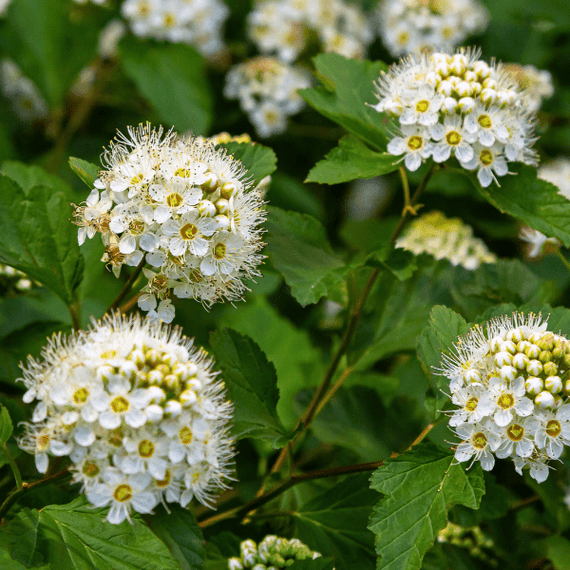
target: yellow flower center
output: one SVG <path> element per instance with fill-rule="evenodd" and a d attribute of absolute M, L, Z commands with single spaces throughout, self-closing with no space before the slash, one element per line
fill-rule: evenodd
<path fill-rule="evenodd" d="M 191 443 L 193 438 L 193 434 L 191 429 L 189 427 L 185 426 L 180 429 L 179 434 L 180 439 L 181 443 L 187 445 Z"/>
<path fill-rule="evenodd" d="M 419 113 L 425 113 L 429 108 L 429 102 L 426 100 L 420 100 L 416 105 L 416 111 Z"/>
<path fill-rule="evenodd" d="M 510 409 L 514 404 L 515 403 L 513 395 L 509 393 L 504 393 L 498 398 L 497 403 L 498 406 L 505 410 Z"/>
<path fill-rule="evenodd" d="M 122 442 L 124 435 L 120 428 L 109 433 L 107 438 L 109 443 L 115 447 L 120 447 L 122 446 Z"/>
<path fill-rule="evenodd" d="M 114 413 L 122 413 L 128 411 L 130 406 L 128 400 L 122 396 L 118 396 L 112 400 L 110 406 Z"/>
<path fill-rule="evenodd" d="M 508 437 L 513 441 L 517 442 L 522 440 L 525 431 L 523 427 L 517 424 L 512 424 L 514 425 L 509 426 L 506 432 Z"/>
<path fill-rule="evenodd" d="M 89 393 L 87 389 L 83 387 L 82 387 L 75 392 L 72 397 L 75 404 L 81 404 L 85 403 L 89 395 Z"/>
<path fill-rule="evenodd" d="M 41 450 L 45 448 L 49 445 L 50 441 L 50 439 L 49 435 L 40 435 L 37 440 L 38 448 Z"/>
<path fill-rule="evenodd" d="M 155 446 L 151 441 L 147 440 L 142 440 L 139 444 L 138 451 L 140 456 L 144 458 L 149 458 L 154 454 Z"/>
<path fill-rule="evenodd" d="M 479 432 L 474 435 L 472 439 L 473 443 L 473 446 L 477 449 L 481 450 L 485 448 L 487 445 L 487 439 L 485 435 L 481 432 Z"/>
<path fill-rule="evenodd" d="M 164 16 L 164 26 L 168 28 L 168 27 L 172 27 L 176 24 L 176 20 L 175 16 L 171 13 L 166 13 Z"/>
<path fill-rule="evenodd" d="M 94 477 L 99 474 L 100 470 L 96 463 L 90 462 L 85 462 L 82 469 L 83 474 L 84 474 L 89 477 Z"/>
<path fill-rule="evenodd" d="M 136 235 L 140 235 L 144 232 L 145 226 L 144 222 L 140 220 L 133 220 L 129 225 L 129 230 L 131 234 Z"/>
<path fill-rule="evenodd" d="M 214 251 L 213 253 L 215 258 L 217 259 L 221 259 L 225 257 L 226 249 L 226 247 L 224 243 L 219 243 L 214 247 Z"/>
<path fill-rule="evenodd" d="M 113 494 L 114 499 L 119 502 L 124 502 L 129 501 L 132 497 L 132 490 L 130 486 L 125 484 L 120 484 L 115 490 Z"/>
<path fill-rule="evenodd" d="M 192 175 L 192 171 L 189 169 L 183 168 L 179 168 L 174 172 L 174 176 L 186 178 L 190 178 Z"/>
<path fill-rule="evenodd" d="M 165 472 L 165 478 L 162 480 L 155 480 L 157 487 L 162 488 L 168 486 L 171 480 L 171 474 L 168 468 Z"/>
<path fill-rule="evenodd" d="M 472 412 L 476 410 L 478 402 L 478 400 L 476 397 L 473 397 L 469 398 L 465 405 L 465 409 L 469 412 Z"/>
<path fill-rule="evenodd" d="M 172 208 L 176 208 L 182 205 L 183 201 L 183 197 L 178 193 L 174 192 L 174 193 L 169 194 L 166 199 L 166 202 L 168 206 Z"/>
<path fill-rule="evenodd" d="M 492 122 L 491 118 L 487 115 L 480 115 L 478 118 L 478 122 L 481 127 L 485 129 L 488 129 L 492 127 Z"/>
<path fill-rule="evenodd" d="M 417 135 L 415 135 L 410 137 L 407 144 L 409 149 L 413 151 L 417 151 L 423 147 L 423 138 Z"/>
<path fill-rule="evenodd" d="M 180 234 L 183 240 L 193 240 L 196 236 L 198 232 L 198 228 L 194 225 L 190 223 L 188 223 L 183 226 L 180 230 Z"/>
<path fill-rule="evenodd" d="M 462 138 L 460 134 L 456 131 L 451 131 L 446 134 L 446 139 L 449 145 L 453 146 L 457 146 L 461 142 Z"/>
<path fill-rule="evenodd" d="M 141 173 L 137 174 L 131 179 L 131 184 L 135 185 L 143 181 L 144 179 L 144 175 Z"/>
<path fill-rule="evenodd" d="M 483 149 L 480 154 L 480 159 L 481 163 L 485 166 L 488 166 L 492 164 L 494 160 L 493 152 L 487 149 Z"/>
<path fill-rule="evenodd" d="M 551 420 L 547 422 L 546 429 L 546 433 L 551 437 L 557 437 L 561 432 L 561 423 L 556 420 Z"/>
<path fill-rule="evenodd" d="M 101 354 L 101 358 L 106 359 L 110 359 L 115 357 L 117 353 L 116 352 L 115 350 L 112 350 L 104 352 Z"/>
<path fill-rule="evenodd" d="M 403 32 L 398 36 L 397 41 L 400 45 L 404 45 L 408 43 L 409 38 L 409 34 L 405 32 Z"/>

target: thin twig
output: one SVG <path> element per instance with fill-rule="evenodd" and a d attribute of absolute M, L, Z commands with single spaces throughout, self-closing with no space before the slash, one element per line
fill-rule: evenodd
<path fill-rule="evenodd" d="M 21 475 L 18 467 L 9 449 L 5 443 L 1 446 L 7 459 L 13 473 L 17 488 L 17 490 L 21 490 L 23 485 Z"/>
<path fill-rule="evenodd" d="M 116 298 L 106 311 L 106 314 L 114 311 L 117 309 L 129 292 L 131 288 L 134 283 L 138 278 L 144 267 L 146 263 L 144 256 L 141 261 L 137 266 L 129 278 Z"/>

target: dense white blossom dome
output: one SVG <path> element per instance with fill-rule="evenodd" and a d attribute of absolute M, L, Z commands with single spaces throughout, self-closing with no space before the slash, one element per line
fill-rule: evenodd
<path fill-rule="evenodd" d="M 227 429 L 233 407 L 224 397 L 223 384 L 212 370 L 214 362 L 203 349 L 194 348 L 192 340 L 182 336 L 180 329 L 152 323 L 137 316 L 128 318 L 116 314 L 93 324 L 92 330 L 76 332 L 66 338 L 55 334 L 43 350 L 39 361 L 30 356 L 21 380 L 26 384 L 25 402 L 37 402 L 30 422 L 25 423 L 25 435 L 18 441 L 21 448 L 35 455 L 37 469 L 45 474 L 50 456 L 69 457 L 74 481 L 82 484 L 82 490 L 93 506 L 111 506 L 107 519 L 116 525 L 129 517 L 131 510 L 147 514 L 160 502 L 177 502 L 185 507 L 193 497 L 210 507 L 216 491 L 227 486 L 233 449 Z"/>

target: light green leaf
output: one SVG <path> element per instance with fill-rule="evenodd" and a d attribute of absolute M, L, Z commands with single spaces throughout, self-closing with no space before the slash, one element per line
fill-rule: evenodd
<path fill-rule="evenodd" d="M 223 324 L 253 338 L 276 368 L 280 398 L 276 408 L 284 425 L 292 430 L 298 417 L 294 407 L 295 397 L 302 389 L 317 386 L 324 371 L 320 351 L 315 348 L 307 331 L 296 327 L 262 297 L 256 297 L 238 311 L 230 310 L 224 315 Z"/>
<path fill-rule="evenodd" d="M 336 122 L 378 150 L 385 150 L 387 142 L 386 125 L 387 121 L 385 116 L 365 104 L 376 104 L 374 83 L 387 67 L 382 61 L 373 62 L 365 60 L 347 59 L 337 54 L 328 53 L 320 54 L 314 58 L 314 63 L 323 86 L 298 91 L 310 106 L 326 117 Z"/>
<path fill-rule="evenodd" d="M 91 20 L 79 18 L 69 19 L 69 4 L 60 0 L 19 0 L 10 4 L 7 13 L 8 27 L 4 27 L 1 41 L 5 50 L 17 63 L 21 68 L 23 73 L 34 81 L 47 100 L 50 107 L 56 107 L 62 104 L 70 87 L 76 79 L 80 70 L 87 66 L 96 54 L 97 39 L 100 28 Z"/>
<path fill-rule="evenodd" d="M 232 155 L 237 159 L 241 161 L 246 169 L 249 177 L 253 178 L 255 187 L 262 179 L 271 174 L 276 170 L 277 158 L 273 150 L 270 148 L 257 143 L 246 143 L 230 142 L 218 145 L 227 149 L 228 153 Z"/>
<path fill-rule="evenodd" d="M 368 474 L 359 474 L 349 476 L 343 481 L 305 504 L 293 514 L 295 529 L 294 535 L 313 550 L 334 558 L 336 570 L 350 570 L 356 568 L 360 570 L 368 570 L 374 568 L 373 536 L 365 527 L 372 510 L 372 506 L 377 495 L 368 488 Z"/>
<path fill-rule="evenodd" d="M 376 506 L 370 520 L 369 528 L 376 536 L 376 551 L 379 556 L 377 570 L 419 570 L 425 553 L 433 544 L 438 531 L 446 525 L 448 509 L 457 503 L 474 509 L 478 508 L 485 490 L 482 472 L 479 465 L 466 472 L 463 465 L 455 463 L 453 453 L 430 444 L 423 443 L 396 458 L 387 460 L 371 477 L 371 488 L 385 495 Z"/>
<path fill-rule="evenodd" d="M 560 194 L 558 189 L 555 185 L 537 178 L 537 168 L 525 165 L 517 164 L 509 167 L 517 175 L 513 176 L 506 176 L 500 179 L 501 187 L 493 185 L 487 188 L 480 188 L 480 191 L 487 200 L 501 211 L 512 216 L 549 237 L 558 237 L 566 247 L 570 247 L 570 200 Z"/>
<path fill-rule="evenodd" d="M 49 563 L 58 570 L 151 570 L 179 569 L 179 566 L 166 547 L 138 518 L 134 517 L 132 525 L 125 521 L 119 525 L 113 525 L 104 520 L 108 509 L 93 509 L 84 498 L 80 498 L 67 505 L 50 505 L 39 511 L 25 508 L 20 511 L 15 519 L 3 526 L 3 531 L 0 535 L 0 545 L 7 549 L 13 559 L 29 568 Z"/>
<path fill-rule="evenodd" d="M 70 167 L 89 188 L 93 188 L 93 184 L 94 180 L 98 178 L 98 167 L 95 165 L 79 158 L 69 157 L 69 163 Z"/>
<path fill-rule="evenodd" d="M 167 43 L 153 43 L 130 36 L 121 41 L 120 48 L 121 59 L 125 72 L 135 83 L 144 97 L 154 106 L 159 117 L 168 129 L 172 125 L 180 132 L 191 130 L 196 134 L 206 134 L 212 121 L 212 103 L 213 99 L 205 73 L 205 61 L 198 51 L 190 45 Z"/>
<path fill-rule="evenodd" d="M 372 150 L 358 138 L 353 135 L 346 135 L 339 141 L 339 145 L 328 153 L 325 158 L 319 162 L 312 168 L 307 177 L 306 182 L 314 182 L 324 184 L 337 184 L 357 179 L 364 179 L 386 174 L 398 169 L 397 158 L 385 152 L 381 153 Z"/>
<path fill-rule="evenodd" d="M 156 510 L 155 514 L 144 517 L 148 525 L 166 545 L 183 570 L 201 570 L 205 559 L 205 554 L 202 531 L 198 525 L 192 512 L 172 503 L 169 507 L 170 513 L 161 508 Z"/>
<path fill-rule="evenodd" d="M 66 182 L 59 177 L 48 173 L 39 166 L 26 164 L 16 161 L 4 161 L 0 167 L 0 171 L 19 185 L 26 194 L 34 187 L 40 185 L 47 186 L 54 192 L 63 192 L 67 198 L 71 200 L 75 197 L 73 188 Z"/>
<path fill-rule="evenodd" d="M 0 404 L 0 445 L 4 445 L 8 440 L 12 434 L 13 430 L 13 426 L 8 410 L 4 406 Z"/>
<path fill-rule="evenodd" d="M 71 213 L 67 198 L 60 192 L 56 192 L 45 186 L 35 186 L 26 193 L 12 180 L 4 175 L 0 175 L 0 261 L 21 270 L 53 291 L 67 304 L 73 303 L 76 297 L 76 290 L 83 278 L 84 262 L 77 240 L 77 228 L 68 221 Z"/>
<path fill-rule="evenodd" d="M 570 570 L 570 541 L 562 536 L 551 536 L 545 539 L 546 549 L 548 559 L 552 562 L 554 570 Z"/>
<path fill-rule="evenodd" d="M 233 330 L 226 328 L 213 332 L 210 336 L 210 341 L 217 365 L 221 369 L 228 396 L 234 405 L 233 426 L 233 434 L 237 439 L 251 437 L 266 440 L 276 448 L 285 445 L 289 438 L 278 417 L 276 408 L 279 397 L 275 368 L 256 343 L 252 339 Z"/>
<path fill-rule="evenodd" d="M 266 238 L 267 246 L 266 250 L 276 269 L 282 273 L 286 282 L 291 288 L 291 293 L 302 306 L 315 303 L 322 297 L 329 294 L 330 289 L 343 280 L 347 269 L 344 263 L 333 251 L 328 241 L 324 227 L 315 219 L 310 216 L 281 210 L 277 208 L 270 208 L 266 226 L 269 233 Z"/>

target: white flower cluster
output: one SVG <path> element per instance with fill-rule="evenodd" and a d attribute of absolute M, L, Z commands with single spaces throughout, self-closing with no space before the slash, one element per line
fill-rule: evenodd
<path fill-rule="evenodd" d="M 539 258 L 550 253 L 552 253 L 559 249 L 561 244 L 557 238 L 552 237 L 548 237 L 539 231 L 535 229 L 523 225 L 520 230 L 519 236 L 521 240 L 529 244 L 526 249 L 525 254 L 531 259 Z"/>
<path fill-rule="evenodd" d="M 417 170 L 425 159 L 432 157 L 435 162 L 442 163 L 454 155 L 464 169 L 478 171 L 477 176 L 482 186 L 486 187 L 508 172 L 507 162 L 517 161 L 532 165 L 537 165 L 537 155 L 531 148 L 536 139 L 534 135 L 535 115 L 525 106 L 525 99 L 510 75 L 500 66 L 479 60 L 480 52 L 461 49 L 454 56 L 443 53 L 416 54 L 403 59 L 381 75 L 376 86 L 379 103 L 373 108 L 398 118 L 400 135 L 393 138 L 388 145 L 388 152 L 394 155 L 404 155 L 405 166 L 411 171 Z"/>
<path fill-rule="evenodd" d="M 351 58 L 364 56 L 368 45 L 373 41 L 373 35 L 370 25 L 363 13 L 353 4 L 346 3 L 342 0 L 269 0 L 259 1 L 248 17 L 248 35 L 263 54 L 276 53 L 281 60 L 288 62 L 294 62 L 307 45 L 307 39 L 313 32 L 322 44 L 324 52 L 333 52 Z"/>
<path fill-rule="evenodd" d="M 377 9 L 381 39 L 393 56 L 404 55 L 411 52 L 428 48 L 449 51 L 462 44 L 467 36 L 484 31 L 488 22 L 488 12 L 478 0 L 382 0 Z"/>
<path fill-rule="evenodd" d="M 262 570 L 274 570 L 287 567 L 298 561 L 315 559 L 321 557 L 321 554 L 312 551 L 298 539 L 290 539 L 290 540 L 272 535 L 268 535 L 258 544 L 251 539 L 243 541 L 240 545 L 241 554 L 239 558 L 237 557 L 230 558 L 228 562 L 228 570 L 243 570 L 247 569 Z"/>
<path fill-rule="evenodd" d="M 6 288 L 7 290 L 14 289 L 21 292 L 30 290 L 34 283 L 26 274 L 10 266 L 0 263 L 0 284 L 4 285 L 3 281 L 6 281 L 5 285 L 2 289 Z"/>
<path fill-rule="evenodd" d="M 19 442 L 20 447 L 34 455 L 39 472 L 46 473 L 49 455 L 70 458 L 74 482 L 81 483 L 88 500 L 96 507 L 111 506 L 106 520 L 114 524 L 122 522 L 132 512 L 149 513 L 160 502 L 177 502 L 185 507 L 193 497 L 210 507 L 216 490 L 226 487 L 233 450 L 227 427 L 233 408 L 224 398 L 223 385 L 212 371 L 213 362 L 204 350 L 193 348 L 193 341 L 181 336 L 181 331 L 138 318 L 125 318 L 117 314 L 95 324 L 91 330 L 78 332 L 64 340 L 60 335 L 52 337 L 42 352 L 42 362 L 29 357 L 27 367 L 23 367 L 23 381 L 28 389 L 23 398 L 26 403 L 38 400 L 31 422 L 25 424 L 26 432 Z"/>
<path fill-rule="evenodd" d="M 304 100 L 298 95 L 297 90 L 310 87 L 310 76 L 304 69 L 284 63 L 273 57 L 259 56 L 231 68 L 227 75 L 224 96 L 230 99 L 239 99 L 241 108 L 247 113 L 259 136 L 264 137 L 281 133 L 286 130 L 288 117 L 299 112 L 304 106 Z"/>
<path fill-rule="evenodd" d="M 479 460 L 484 470 L 492 470 L 496 458 L 512 458 L 518 472 L 528 465 L 532 477 L 540 483 L 547 479 L 549 471 L 548 461 L 560 457 L 565 445 L 570 445 L 570 345 L 566 338 L 547 330 L 547 324 L 540 315 L 514 313 L 511 317 L 505 316 L 488 321 L 485 332 L 478 325 L 455 344 L 455 354 L 444 357 L 441 371 L 450 381 L 451 401 L 458 407 L 452 414 L 449 423 L 461 440 L 455 453 L 457 461 Z"/>
<path fill-rule="evenodd" d="M 23 120 L 29 122 L 47 117 L 48 112 L 48 108 L 47 104 L 33 81 L 23 75 L 19 67 L 11 59 L 5 58 L 0 61 L 0 85 L 3 93 L 11 102 L 15 113 Z"/>
<path fill-rule="evenodd" d="M 503 64 L 504 69 L 512 75 L 522 93 L 525 100 L 525 106 L 532 111 L 537 111 L 541 106 L 543 99 L 552 97 L 554 90 L 552 75 L 547 70 L 538 70 L 535 66 L 531 65 L 522 66 L 518 64 L 509 63 L 511 64 Z"/>
<path fill-rule="evenodd" d="M 199 137 L 178 140 L 171 130 L 163 137 L 163 129 L 153 130 L 147 125 L 127 129 L 131 138 L 119 135 L 102 157 L 108 168 L 102 171 L 84 205 L 75 208 L 76 224 L 80 226 L 78 234 L 79 244 L 99 231 L 106 246 L 105 261 L 112 265 L 116 275 L 123 264 L 135 266 L 145 260 L 153 269 L 143 269 L 148 282 L 138 300 L 139 307 L 155 319 L 170 323 L 174 316 L 174 308 L 169 298 L 170 290 L 178 298 L 193 298 L 208 306 L 221 299 L 240 299 L 247 288 L 242 280 L 259 274 L 257 268 L 263 257 L 258 252 L 263 245 L 260 225 L 265 219 L 264 203 L 259 190 L 251 187 L 242 164 L 210 141 Z"/>
<path fill-rule="evenodd" d="M 494 263 L 498 260 L 495 255 L 490 252 L 482 240 L 473 236 L 472 228 L 457 218 L 447 219 L 444 214 L 438 211 L 433 211 L 417 218 L 412 221 L 403 235 L 397 240 L 395 247 L 404 249 L 412 252 L 416 255 L 427 253 L 433 256 L 438 260 L 447 259 L 455 266 L 460 265 L 469 270 L 475 270 L 483 263 Z"/>
<path fill-rule="evenodd" d="M 129 22 L 130 28 L 135 35 L 178 43 L 184 43 L 194 45 L 204 56 L 212 56 L 223 49 L 222 28 L 229 14 L 229 7 L 221 0 L 125 0 L 121 7 L 121 13 Z"/>

